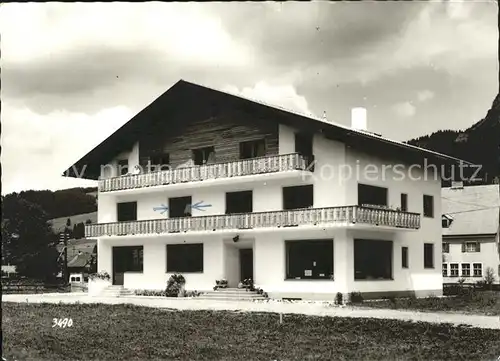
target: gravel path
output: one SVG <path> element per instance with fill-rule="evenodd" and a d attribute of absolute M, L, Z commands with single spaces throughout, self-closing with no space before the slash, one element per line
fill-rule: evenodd
<path fill-rule="evenodd" d="M 90 297 L 85 293 L 79 293 L 59 294 L 42 294 L 22 295 L 18 294 L 2 295 L 2 302 L 55 303 L 77 303 L 132 304 L 140 306 L 175 309 L 180 310 L 226 310 L 248 312 L 271 312 L 287 314 L 301 314 L 319 316 L 342 317 L 378 318 L 428 322 L 435 323 L 449 323 L 455 325 L 464 325 L 481 328 L 500 329 L 500 316 L 492 316 L 472 315 L 449 313 L 432 313 L 397 310 L 373 309 L 334 306 L 330 303 L 298 301 L 296 302 L 264 301 L 253 302 L 249 301 L 218 301 L 190 299 L 168 299 L 161 297 L 153 297 L 135 296 L 115 298 Z"/>

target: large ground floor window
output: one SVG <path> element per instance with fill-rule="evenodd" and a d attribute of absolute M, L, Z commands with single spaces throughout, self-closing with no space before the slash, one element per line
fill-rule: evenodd
<path fill-rule="evenodd" d="M 196 244 L 177 244 L 167 245 L 167 272 L 172 273 L 174 272 L 185 273 L 203 272 L 203 243 L 198 243 Z"/>
<path fill-rule="evenodd" d="M 143 272 L 143 246 L 125 246 L 121 247 L 113 247 L 113 266 L 114 272 L 118 273 L 123 272 Z"/>
<path fill-rule="evenodd" d="M 367 280 L 388 279 L 392 279 L 393 242 L 391 241 L 354 239 L 354 274 L 355 280 Z"/>
<path fill-rule="evenodd" d="M 301 240 L 285 241 L 286 255 L 286 279 L 330 279 L 333 275 L 333 240 Z"/>

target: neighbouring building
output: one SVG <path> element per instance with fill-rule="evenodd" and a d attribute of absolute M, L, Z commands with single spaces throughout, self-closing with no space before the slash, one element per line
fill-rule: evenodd
<path fill-rule="evenodd" d="M 443 216 L 442 220 L 443 230 L 443 275 L 445 283 L 452 283 L 462 279 L 467 283 L 474 283 L 485 278 L 485 270 L 489 268 L 493 271 L 496 283 L 500 283 L 500 243 L 499 236 L 500 196 L 499 185 L 464 186 L 459 183 L 449 188 L 442 188 L 442 200 Z"/>
<path fill-rule="evenodd" d="M 94 239 L 82 238 L 84 239 L 71 239 L 67 241 L 67 267 L 69 273 L 88 274 L 96 271 L 97 249 L 97 241 Z M 59 256 L 61 259 L 64 255 L 64 243 L 59 243 L 56 248 L 60 254 Z M 88 278 L 85 275 L 84 279 Z"/>
<path fill-rule="evenodd" d="M 359 107 L 354 111 L 354 127 L 343 126 L 327 120 L 304 115 L 181 80 L 67 170 L 66 175 L 75 176 L 73 168 L 79 172 L 85 167 L 83 178 L 98 180 L 98 223 L 86 225 L 86 237 L 97 238 L 98 270 L 110 273 L 114 285 L 121 285 L 127 289 L 163 289 L 172 273 L 182 273 L 186 279 L 186 289 L 202 291 L 213 289 L 216 280 L 226 279 L 230 287 L 236 287 L 241 280 L 250 278 L 273 298 L 332 299 L 337 292 L 345 294 L 356 291 L 369 298 L 382 295 L 413 294 L 420 296 L 442 293 L 441 254 L 441 167 L 457 165 L 458 159 L 390 140 L 366 130 L 366 115 Z"/>

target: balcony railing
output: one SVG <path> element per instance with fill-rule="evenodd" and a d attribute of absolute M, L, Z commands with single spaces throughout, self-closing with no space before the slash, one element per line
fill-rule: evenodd
<path fill-rule="evenodd" d="M 344 207 L 315 208 L 280 211 L 223 215 L 218 215 L 194 217 L 172 218 L 86 225 L 85 229 L 86 237 L 98 237 L 108 235 L 133 235 L 164 234 L 180 232 L 233 230 L 310 225 L 319 226 L 339 224 L 362 224 L 410 229 L 420 229 L 420 214 L 390 210 L 373 209 L 357 206 L 342 206 Z"/>
<path fill-rule="evenodd" d="M 172 184 L 200 181 L 214 179 L 227 178 L 268 173 L 273 173 L 296 170 L 306 170 L 311 161 L 305 157 L 297 153 L 290 154 L 260 157 L 229 162 L 211 164 L 144 173 L 140 174 L 130 174 L 122 176 L 99 180 L 99 191 L 103 192 Z"/>

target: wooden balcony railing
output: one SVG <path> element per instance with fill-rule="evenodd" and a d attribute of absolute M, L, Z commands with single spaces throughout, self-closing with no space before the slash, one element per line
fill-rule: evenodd
<path fill-rule="evenodd" d="M 357 206 L 342 206 L 344 207 L 314 208 L 280 211 L 223 215 L 159 219 L 86 225 L 85 229 L 86 237 L 96 237 L 108 235 L 135 235 L 158 234 L 197 231 L 211 231 L 268 228 L 273 227 L 286 227 L 306 225 L 312 225 L 319 226 L 337 224 L 351 224 L 358 223 L 371 225 L 410 229 L 420 229 L 420 214 L 390 210 L 373 209 Z"/>
<path fill-rule="evenodd" d="M 144 173 L 140 174 L 130 174 L 122 176 L 99 180 L 99 191 L 103 192 L 163 185 L 191 182 L 213 179 L 227 178 L 267 173 L 273 173 L 296 170 L 307 170 L 311 160 L 297 153 L 290 154 L 260 157 L 229 162 L 211 164 Z"/>

